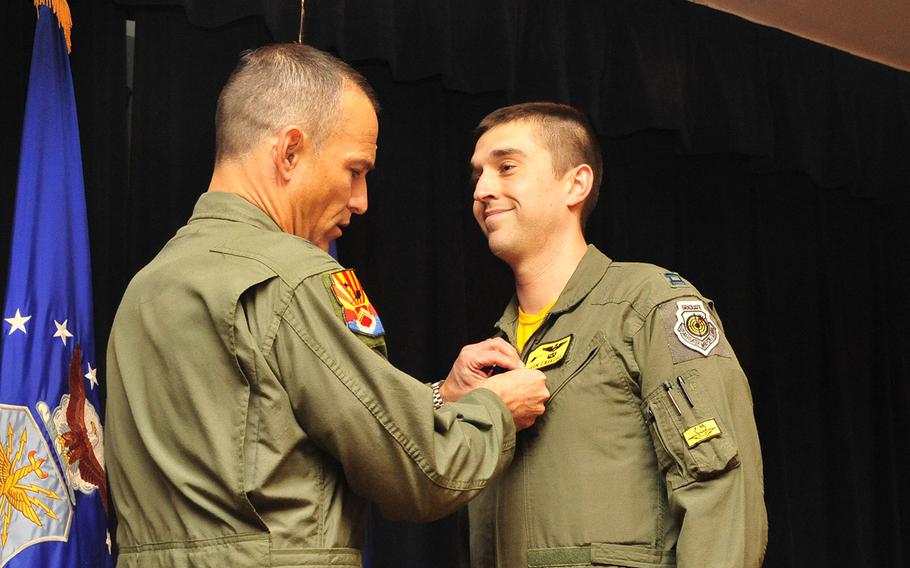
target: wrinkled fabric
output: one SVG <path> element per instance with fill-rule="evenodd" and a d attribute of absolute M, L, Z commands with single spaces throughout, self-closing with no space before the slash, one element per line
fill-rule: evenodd
<path fill-rule="evenodd" d="M 324 276 L 343 269 L 332 258 L 303 239 L 283 233 L 263 212 L 235 195 L 213 193 L 202 195 L 190 221 L 130 283 L 116 316 L 108 350 L 108 470 L 119 523 L 120 564 L 124 566 L 359 566 L 367 500 L 374 502 L 388 519 L 428 520 L 438 518 L 462 506 L 510 462 L 514 446 L 514 421 L 505 406 L 491 391 L 482 389 L 434 412 L 431 389 L 388 364 L 383 339 L 351 332 Z"/>
<path fill-rule="evenodd" d="M 571 338 L 566 355 L 540 370 L 546 374 L 551 395 L 546 411 L 530 430 L 519 433 L 514 461 L 506 473 L 469 505 L 472 568 L 535 566 L 757 567 L 764 556 L 767 539 L 767 516 L 764 502 L 762 463 L 749 386 L 711 304 L 686 279 L 652 265 L 614 262 L 591 246 L 540 328 L 525 345 L 522 356 L 525 361 L 552 342 Z M 699 336 L 676 335 L 678 312 L 700 304 L 704 308 L 688 325 L 708 341 L 700 346 L 707 354 L 689 348 Z M 514 298 L 497 324 L 502 336 L 514 342 L 518 304 Z"/>

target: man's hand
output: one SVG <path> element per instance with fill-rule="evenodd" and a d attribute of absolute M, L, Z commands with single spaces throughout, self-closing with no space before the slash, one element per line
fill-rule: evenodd
<path fill-rule="evenodd" d="M 546 386 L 546 376 L 538 370 L 519 369 L 491 377 L 482 383 L 479 387 L 491 390 L 501 398 L 513 416 L 517 431 L 530 427 L 534 422 L 545 410 L 544 403 L 549 399 L 550 394 Z"/>
<path fill-rule="evenodd" d="M 501 338 L 493 338 L 463 347 L 458 357 L 440 389 L 440 394 L 445 402 L 456 401 L 475 388 L 480 386 L 487 379 L 488 375 L 485 369 L 495 366 L 506 370 L 517 369 L 524 367 L 515 348 Z"/>

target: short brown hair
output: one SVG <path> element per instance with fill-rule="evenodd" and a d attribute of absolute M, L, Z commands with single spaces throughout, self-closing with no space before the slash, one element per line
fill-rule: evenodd
<path fill-rule="evenodd" d="M 581 216 L 581 225 L 583 229 L 597 202 L 603 174 L 603 162 L 599 143 L 596 135 L 583 112 L 571 106 L 549 102 L 529 102 L 501 108 L 487 115 L 475 129 L 475 142 L 488 131 L 500 125 L 518 121 L 526 121 L 535 125 L 535 131 L 540 141 L 551 154 L 555 176 L 561 176 L 571 168 L 584 164 L 590 165 L 594 178 L 591 190 L 582 207 Z"/>
<path fill-rule="evenodd" d="M 244 52 L 218 98 L 215 120 L 216 142 L 216 162 L 241 156 L 249 151 L 265 137 L 294 122 L 300 122 L 317 148 L 339 119 L 342 94 L 346 85 L 352 85 L 362 91 L 370 100 L 377 113 L 379 106 L 374 93 L 364 78 L 346 63 L 329 54 L 301 43 L 275 44 Z"/>

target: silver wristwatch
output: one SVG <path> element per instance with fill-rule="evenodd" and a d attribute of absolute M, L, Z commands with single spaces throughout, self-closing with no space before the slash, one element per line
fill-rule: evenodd
<path fill-rule="evenodd" d="M 434 409 L 438 409 L 442 406 L 444 402 L 441 395 L 440 390 L 441 385 L 444 383 L 445 379 L 435 382 L 430 385 L 433 395 L 433 403 Z"/>

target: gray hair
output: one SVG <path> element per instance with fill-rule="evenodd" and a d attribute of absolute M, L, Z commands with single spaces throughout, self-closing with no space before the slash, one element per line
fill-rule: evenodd
<path fill-rule="evenodd" d="M 215 116 L 216 162 L 240 157 L 247 153 L 265 137 L 292 123 L 299 123 L 317 149 L 340 119 L 342 94 L 346 86 L 354 86 L 366 95 L 378 113 L 379 107 L 375 94 L 365 79 L 350 66 L 332 55 L 302 44 L 290 43 L 270 45 L 244 52 L 219 96 Z"/>

